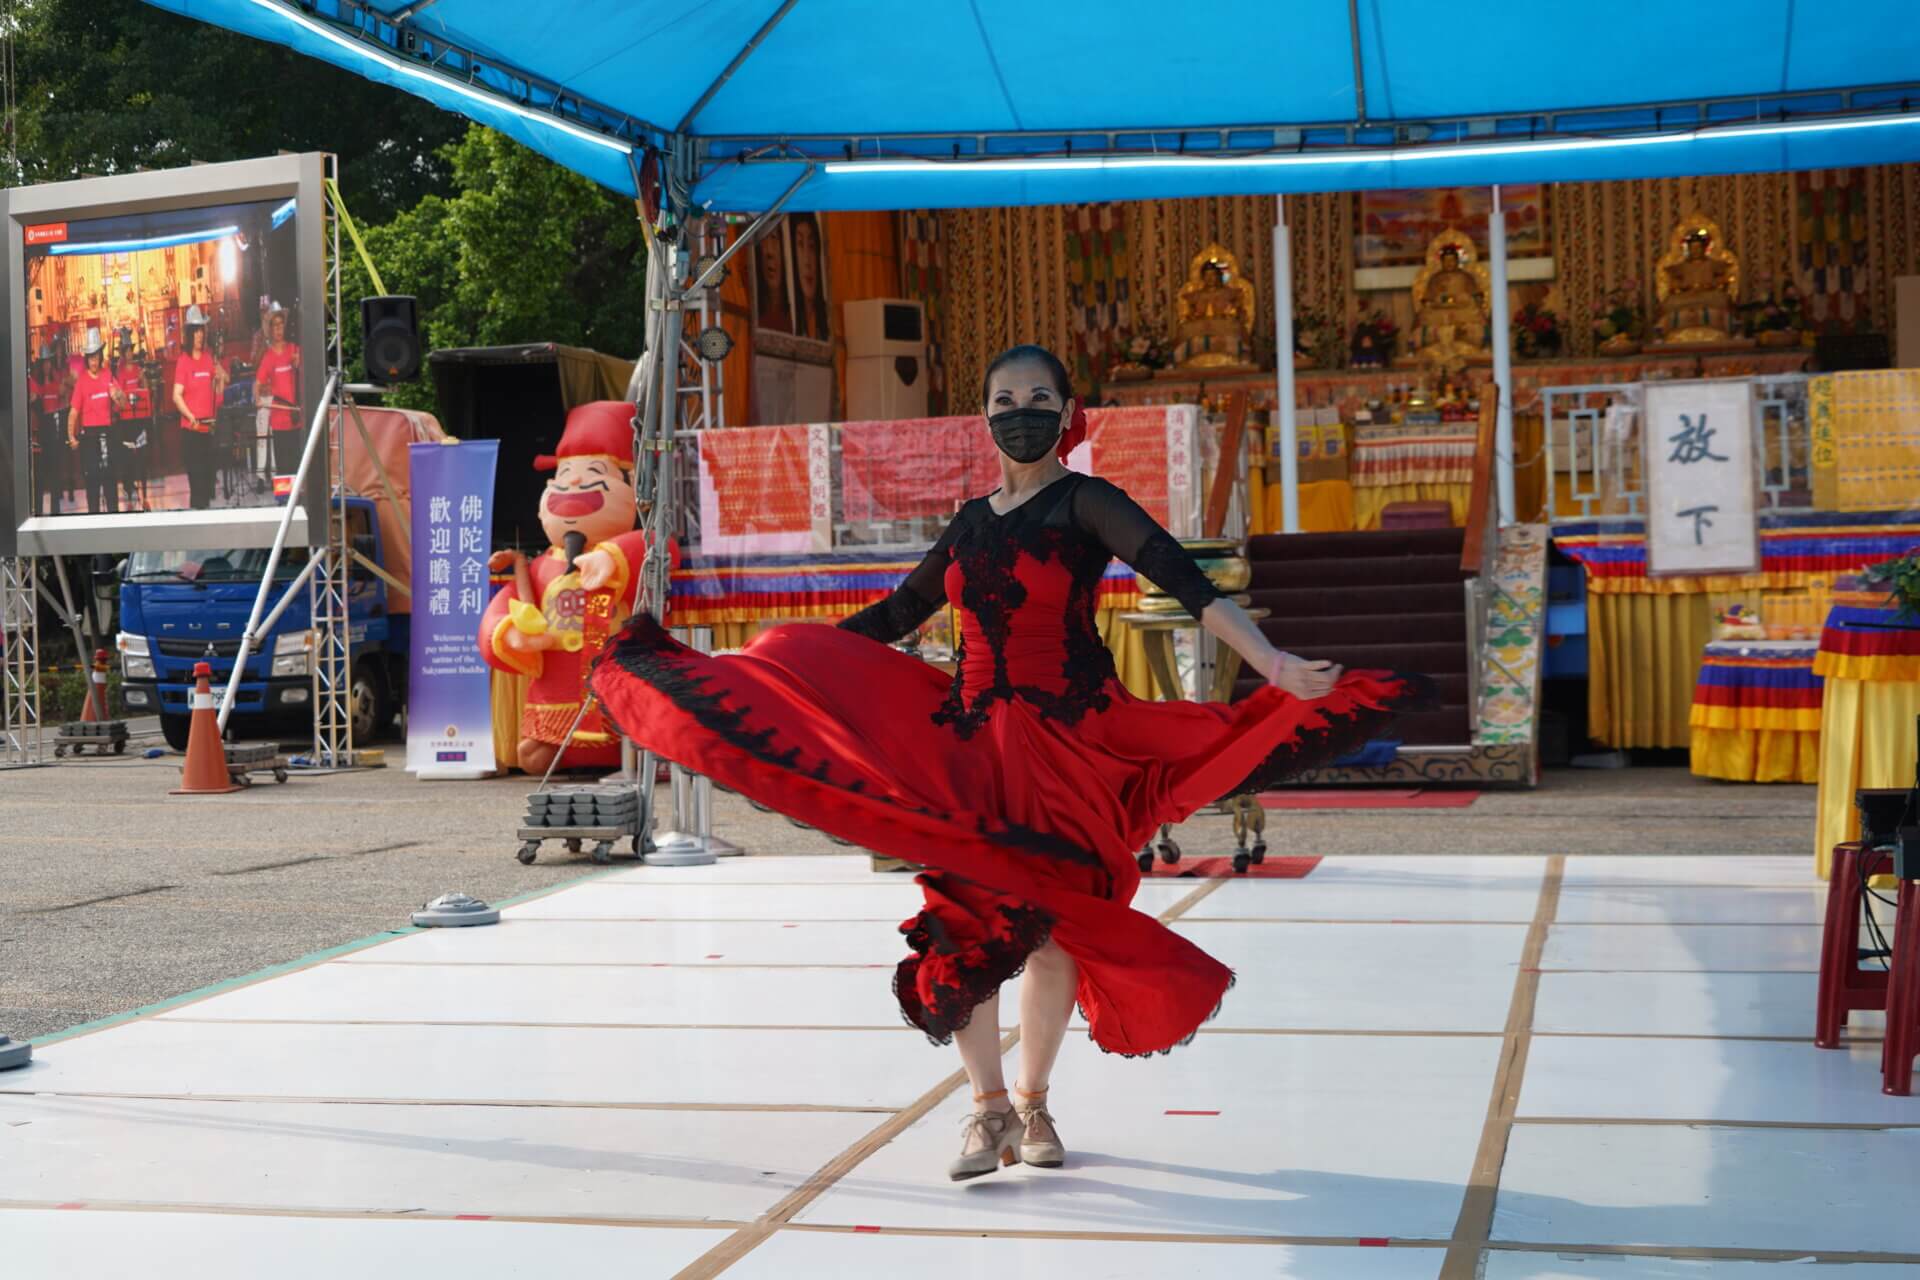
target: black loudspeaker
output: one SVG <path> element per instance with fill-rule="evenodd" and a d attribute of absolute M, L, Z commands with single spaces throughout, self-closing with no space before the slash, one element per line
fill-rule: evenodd
<path fill-rule="evenodd" d="M 371 381 L 386 385 L 418 379 L 423 363 L 415 297 L 410 296 L 363 297 L 360 304 L 363 329 L 363 354 L 366 371 Z"/>

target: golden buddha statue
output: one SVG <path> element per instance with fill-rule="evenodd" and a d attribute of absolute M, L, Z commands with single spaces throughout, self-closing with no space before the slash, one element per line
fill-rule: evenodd
<path fill-rule="evenodd" d="M 1182 286 L 1176 300 L 1177 320 L 1172 358 L 1177 369 L 1254 370 L 1252 336 L 1255 319 L 1254 293 L 1251 284 L 1241 277 L 1237 258 L 1217 243 L 1210 244 L 1193 258 L 1187 282 Z"/>
<path fill-rule="evenodd" d="M 1399 363 L 1422 366 L 1440 373 L 1456 373 L 1467 364 L 1491 359 L 1486 339 L 1490 311 L 1491 281 L 1485 264 L 1475 261 L 1472 240 L 1463 233 L 1451 228 L 1438 234 L 1429 244 L 1427 256 L 1412 285 L 1415 325 L 1409 341 L 1409 352 Z"/>
<path fill-rule="evenodd" d="M 1655 347 L 1699 344 L 1750 345 L 1750 340 L 1732 338 L 1734 300 L 1738 290 L 1739 260 L 1722 246 L 1720 228 L 1711 220 L 1696 214 L 1682 220 L 1670 237 L 1669 249 L 1658 264 L 1656 289 L 1659 301 L 1656 329 L 1660 339 Z"/>

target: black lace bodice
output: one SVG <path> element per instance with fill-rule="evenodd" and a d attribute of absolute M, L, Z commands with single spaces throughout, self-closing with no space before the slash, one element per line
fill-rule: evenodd
<path fill-rule="evenodd" d="M 1104 480 L 1071 472 L 1004 515 L 994 512 L 986 497 L 964 505 L 929 553 L 890 596 L 839 624 L 887 644 L 911 632 L 952 596 L 962 614 L 963 647 L 951 692 L 934 719 L 969 737 L 995 702 L 1018 697 L 1049 717 L 1070 722 L 1108 705 L 1115 668 L 1095 622 L 1099 584 L 1109 561 L 1116 556 L 1175 597 L 1196 618 L 1220 594 L 1188 553 L 1122 490 Z M 969 643 L 986 645 L 986 654 L 964 652 Z"/>

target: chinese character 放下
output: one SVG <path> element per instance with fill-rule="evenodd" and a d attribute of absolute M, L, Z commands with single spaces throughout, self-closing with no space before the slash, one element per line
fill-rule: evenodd
<path fill-rule="evenodd" d="M 461 570 L 461 582 L 466 585 L 477 585 L 486 581 L 486 566 L 484 562 L 477 558 L 470 557 L 462 561 Z"/>
<path fill-rule="evenodd" d="M 477 613 L 482 611 L 484 603 L 480 589 L 476 587 L 462 587 L 459 596 L 459 610 L 463 613 Z"/>
<path fill-rule="evenodd" d="M 451 594 L 450 589 L 442 587 L 431 590 L 429 598 L 429 613 L 436 616 L 445 616 L 451 613 Z"/>
<path fill-rule="evenodd" d="M 450 555 L 452 551 L 452 529 L 444 527 L 439 527 L 431 530 L 430 547 L 430 554 L 437 555 Z"/>
<path fill-rule="evenodd" d="M 1678 511 L 1676 514 L 1681 517 L 1691 517 L 1694 521 L 1694 533 L 1696 546 L 1703 545 L 1703 529 L 1713 527 L 1713 523 L 1708 517 L 1719 510 L 1718 505 L 1702 505 Z"/>
<path fill-rule="evenodd" d="M 459 541 L 461 554 L 479 554 L 482 550 L 482 531 L 476 528 L 462 527 L 459 531 Z"/>
<path fill-rule="evenodd" d="M 1712 452 L 1710 444 L 1715 431 L 1707 426 L 1707 414 L 1701 413 L 1697 425 L 1691 415 L 1681 414 L 1682 430 L 1668 439 L 1675 447 L 1667 460 L 1671 463 L 1686 465 L 1705 460 L 1725 462 L 1730 458 Z"/>
<path fill-rule="evenodd" d="M 462 497 L 460 509 L 460 518 L 462 523 L 473 524 L 480 521 L 484 513 L 484 506 L 482 498 L 476 494 L 469 494 Z"/>
<path fill-rule="evenodd" d="M 451 580 L 451 563 L 443 558 L 434 558 L 429 561 L 429 581 L 431 585 L 437 586 L 448 585 Z"/>
<path fill-rule="evenodd" d="M 430 501 L 429 511 L 430 523 L 439 524 L 448 522 L 451 518 L 451 500 L 445 496 L 434 496 Z"/>

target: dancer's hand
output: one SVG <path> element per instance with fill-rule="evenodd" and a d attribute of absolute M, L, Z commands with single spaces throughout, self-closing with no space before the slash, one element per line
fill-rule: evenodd
<path fill-rule="evenodd" d="M 1342 668 L 1327 661 L 1311 661 L 1277 650 L 1263 673 L 1271 684 L 1296 697 L 1306 700 L 1314 700 L 1326 696 L 1334 687 L 1342 673 Z"/>

